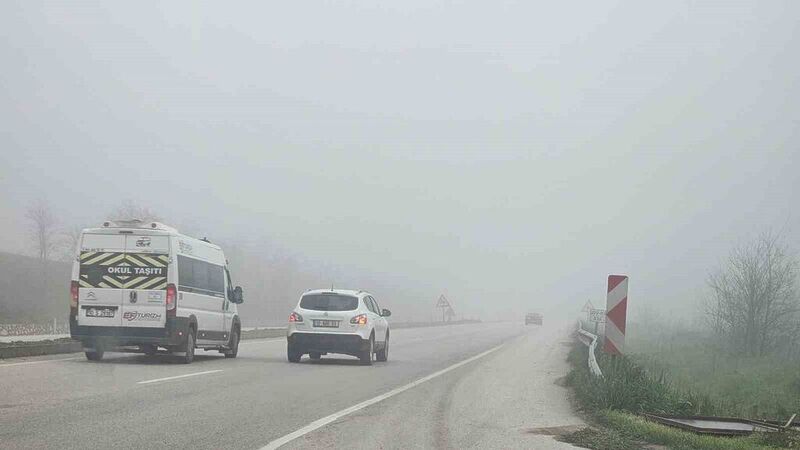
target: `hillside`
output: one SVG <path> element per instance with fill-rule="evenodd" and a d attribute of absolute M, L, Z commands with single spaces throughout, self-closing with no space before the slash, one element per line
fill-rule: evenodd
<path fill-rule="evenodd" d="M 238 310 L 245 326 L 268 326 L 283 325 L 288 314 L 295 305 L 300 294 L 307 289 L 329 285 L 331 279 L 339 280 L 343 285 L 362 287 L 366 286 L 382 300 L 382 305 L 394 311 L 394 317 L 410 319 L 403 311 L 416 299 L 425 297 L 410 287 L 405 280 L 371 275 L 356 271 L 330 270 L 324 275 L 315 272 L 318 267 L 307 267 L 292 260 L 273 257 L 265 257 L 265 253 L 253 248 L 246 252 L 230 246 L 231 269 L 234 282 L 244 288 L 245 302 Z M 0 251 L 0 323 L 51 323 L 54 317 L 60 322 L 68 317 L 71 262 L 49 261 L 43 268 L 37 258 Z"/>
<path fill-rule="evenodd" d="M 65 262 L 49 261 L 43 266 L 38 259 L 22 255 L 0 252 L 0 323 L 39 322 L 50 322 L 54 317 L 64 321 L 68 314 L 69 296 L 70 264 Z"/>

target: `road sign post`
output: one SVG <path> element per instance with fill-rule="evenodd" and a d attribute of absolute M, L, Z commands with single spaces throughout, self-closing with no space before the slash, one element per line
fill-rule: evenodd
<path fill-rule="evenodd" d="M 586 313 L 586 319 L 588 323 L 591 320 L 590 313 L 594 308 L 594 305 L 592 304 L 590 300 L 587 300 L 581 311 Z"/>
<path fill-rule="evenodd" d="M 451 306 L 450 306 L 446 309 L 445 314 L 447 318 L 447 321 L 451 321 L 453 320 L 455 316 L 455 312 Z"/>
<path fill-rule="evenodd" d="M 450 318 L 455 315 L 455 313 L 450 303 L 446 297 L 442 293 L 437 301 L 436 307 L 442 309 L 442 322 L 445 322 L 448 314 L 450 314 Z"/>
<path fill-rule="evenodd" d="M 604 352 L 614 355 L 622 355 L 624 351 L 628 290 L 628 277 L 624 275 L 608 275 L 607 300 L 607 306 L 604 347 Z"/>
<path fill-rule="evenodd" d="M 606 323 L 606 309 L 597 309 L 593 308 L 589 310 L 589 321 L 594 323 L 594 334 L 597 335 L 598 331 L 599 323 Z"/>
<path fill-rule="evenodd" d="M 589 320 L 592 322 L 599 323 L 606 322 L 606 309 L 591 309 L 589 312 Z"/>

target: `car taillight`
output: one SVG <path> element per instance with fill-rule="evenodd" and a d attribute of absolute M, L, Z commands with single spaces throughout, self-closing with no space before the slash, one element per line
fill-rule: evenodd
<path fill-rule="evenodd" d="M 292 312 L 289 317 L 289 319 L 288 319 L 290 323 L 302 323 L 303 321 L 303 317 L 299 314 L 295 312 Z"/>
<path fill-rule="evenodd" d="M 175 317 L 177 308 L 177 292 L 176 288 L 174 284 L 168 284 L 166 290 L 166 303 L 167 317 Z"/>
<path fill-rule="evenodd" d="M 352 318 L 350 321 L 351 324 L 366 325 L 367 323 L 367 315 L 365 314 L 361 314 Z"/>
<path fill-rule="evenodd" d="M 79 295 L 79 285 L 78 281 L 72 281 L 70 288 L 70 312 L 73 316 L 77 314 L 78 303 Z"/>

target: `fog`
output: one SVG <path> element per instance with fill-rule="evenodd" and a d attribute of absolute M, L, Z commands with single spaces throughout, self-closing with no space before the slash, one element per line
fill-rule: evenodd
<path fill-rule="evenodd" d="M 0 250 L 30 254 L 24 214 L 29 204 L 43 199 L 50 203 L 64 226 L 94 226 L 126 198 L 154 209 L 181 230 L 238 246 L 289 255 L 326 284 L 375 290 L 397 320 L 428 319 L 441 292 L 452 299 L 460 316 L 510 318 L 532 309 L 572 314 L 588 299 L 602 306 L 609 272 L 630 275 L 630 313 L 650 307 L 677 314 L 691 312 L 701 297 L 706 276 L 733 245 L 766 229 L 779 230 L 794 244 L 800 236 L 797 190 L 800 186 L 800 65 L 800 3 L 790 1 L 660 2 L 341 2 L 163 3 L 4 1 L 0 9 Z"/>

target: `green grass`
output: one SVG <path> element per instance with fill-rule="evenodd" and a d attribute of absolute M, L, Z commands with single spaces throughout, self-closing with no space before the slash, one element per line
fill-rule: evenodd
<path fill-rule="evenodd" d="M 643 441 L 663 445 L 676 450 L 691 449 L 714 450 L 760 450 L 773 449 L 777 447 L 790 448 L 797 448 L 786 446 L 790 441 L 780 441 L 776 436 L 759 434 L 746 437 L 719 437 L 700 435 L 669 427 L 648 421 L 642 417 L 623 412 L 607 410 L 599 413 L 603 422 L 610 428 L 618 431 L 623 436 L 633 441 Z"/>
<path fill-rule="evenodd" d="M 570 443 L 578 446 L 595 450 L 635 450 L 641 447 L 635 440 L 610 427 L 586 427 L 578 431 L 557 437 L 559 441 Z"/>
<path fill-rule="evenodd" d="M 567 380 L 574 389 L 587 410 L 598 410 L 611 409 L 639 413 L 643 412 L 680 415 L 701 414 L 710 414 L 716 411 L 717 406 L 711 398 L 687 392 L 682 393 L 672 388 L 662 375 L 653 375 L 638 365 L 634 360 L 624 357 L 613 357 L 597 351 L 597 360 L 603 373 L 603 378 L 593 377 L 585 367 L 588 356 L 588 348 L 577 344 L 570 353 L 568 358 L 574 369 L 569 373 Z"/>
<path fill-rule="evenodd" d="M 670 330 L 660 333 L 648 333 L 633 326 L 632 335 L 628 342 L 628 348 L 635 363 L 652 374 L 657 374 L 676 390 L 690 391 L 701 398 L 714 399 L 707 411 L 712 414 L 786 421 L 793 413 L 800 413 L 800 361 L 775 356 L 749 357 L 731 353 L 714 346 L 706 336 L 698 333 Z"/>
<path fill-rule="evenodd" d="M 603 378 L 592 377 L 587 367 L 588 349 L 581 344 L 576 344 L 569 354 L 568 359 L 572 367 L 567 378 L 568 385 L 573 388 L 580 405 L 601 427 L 586 429 L 561 437 L 566 441 L 597 450 L 616 449 L 623 450 L 641 448 L 643 442 L 663 445 L 671 449 L 727 450 L 781 448 L 800 448 L 800 440 L 795 433 L 775 433 L 738 438 L 728 438 L 699 435 L 647 421 L 636 414 L 644 412 L 679 415 L 714 415 L 731 407 L 726 399 L 718 399 L 706 394 L 699 394 L 686 389 L 677 389 L 664 372 L 653 373 L 644 369 L 634 358 L 622 357 L 614 358 L 598 352 L 598 362 L 604 374 Z"/>
<path fill-rule="evenodd" d="M 570 434 L 561 436 L 559 440 L 594 450 L 631 450 L 643 448 L 646 443 L 659 445 L 676 450 L 773 450 L 777 448 L 797 448 L 798 442 L 778 441 L 772 435 L 757 435 L 746 437 L 718 437 L 699 435 L 651 422 L 630 413 L 610 410 L 596 412 L 595 417 L 602 426 L 592 428 L 588 427 Z"/>

